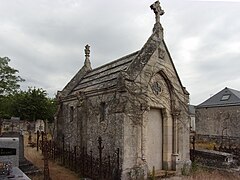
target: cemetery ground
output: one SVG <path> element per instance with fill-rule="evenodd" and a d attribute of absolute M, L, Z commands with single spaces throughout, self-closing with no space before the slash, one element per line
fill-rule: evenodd
<path fill-rule="evenodd" d="M 240 172 L 236 172 L 236 173 L 218 170 L 206 169 L 194 164 L 192 171 L 188 175 L 186 174 L 181 176 L 161 178 L 161 179 L 178 180 L 240 180 Z M 50 176 L 52 180 L 79 180 L 80 176 L 72 171 L 62 166 L 56 162 L 49 160 L 49 168 Z M 25 150 L 24 148 L 25 157 L 30 161 L 43 172 L 43 156 L 41 152 L 41 150 L 37 151 L 36 147 L 33 148 L 28 145 L 28 135 L 24 135 L 24 144 Z M 33 180 L 40 180 L 44 179 L 43 174 L 34 175 L 28 176 Z M 33 136 L 33 138 L 33 143 L 35 140 Z"/>
<path fill-rule="evenodd" d="M 77 174 L 70 170 L 61 166 L 55 162 L 49 160 L 49 168 L 50 176 L 52 180 L 79 180 L 79 176 Z M 24 137 L 24 150 L 25 158 L 29 160 L 30 161 L 43 172 L 43 156 L 40 149 L 38 152 L 35 147 L 33 148 L 28 145 L 28 137 L 26 134 Z M 28 176 L 33 180 L 41 180 L 44 178 L 43 173 L 42 174 L 32 175 Z M 34 141 L 34 138 L 33 139 Z"/>

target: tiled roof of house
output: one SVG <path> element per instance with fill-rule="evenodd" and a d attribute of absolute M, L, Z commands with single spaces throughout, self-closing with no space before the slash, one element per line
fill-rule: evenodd
<path fill-rule="evenodd" d="M 212 107 L 227 106 L 240 105 L 240 91 L 239 91 L 232 89 L 226 87 L 222 90 L 205 101 L 197 106 L 197 108 L 208 107 Z"/>
<path fill-rule="evenodd" d="M 120 72 L 127 69 L 131 62 L 134 60 L 138 53 L 138 51 L 133 53 L 116 60 L 97 68 L 92 70 L 83 77 L 82 79 L 72 91 L 71 94 L 73 94 L 78 91 L 89 92 L 103 90 L 107 90 L 113 88 L 117 83 L 117 79 L 119 75 Z"/>

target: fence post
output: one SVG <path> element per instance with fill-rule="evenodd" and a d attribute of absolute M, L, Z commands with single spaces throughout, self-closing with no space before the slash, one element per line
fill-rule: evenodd
<path fill-rule="evenodd" d="M 39 141 L 40 133 L 38 129 L 37 132 L 37 146 L 36 144 L 37 148 L 37 151 L 39 151 Z"/>
<path fill-rule="evenodd" d="M 99 178 L 102 179 L 102 151 L 104 148 L 104 146 L 102 146 L 102 139 L 100 135 L 98 139 L 99 147 L 98 145 L 99 153 Z"/>
<path fill-rule="evenodd" d="M 70 144 L 69 142 L 69 146 L 68 151 L 69 149 L 68 154 L 68 165 L 71 170 L 71 153 Z"/>
<path fill-rule="evenodd" d="M 41 135 L 42 141 L 41 148 L 43 154 L 43 149 L 44 137 L 44 133 L 45 132 L 41 131 Z"/>
<path fill-rule="evenodd" d="M 77 150 L 77 146 L 74 146 L 74 170 L 76 173 L 76 166 L 77 168 L 76 164 Z"/>
<path fill-rule="evenodd" d="M 51 140 L 49 140 L 48 143 L 48 156 L 51 160 L 52 156 L 52 153 Z"/>
<path fill-rule="evenodd" d="M 28 144 L 32 144 L 32 138 L 31 131 L 28 131 L 29 135 L 28 140 Z"/>
<path fill-rule="evenodd" d="M 120 179 L 120 150 L 121 149 L 117 148 L 117 179 Z"/>
<path fill-rule="evenodd" d="M 194 135 L 192 139 L 193 139 L 192 143 L 193 145 L 192 158 L 193 163 L 195 160 L 195 142 L 196 140 Z"/>
<path fill-rule="evenodd" d="M 109 178 L 111 175 L 111 159 L 109 154 L 108 157 L 108 174 L 107 172 Z"/>
<path fill-rule="evenodd" d="M 54 140 L 52 143 L 53 143 L 53 159 L 55 162 L 55 158 L 56 148 Z"/>
<path fill-rule="evenodd" d="M 92 178 L 92 175 L 93 163 L 92 150 L 90 152 L 90 174 Z"/>
<path fill-rule="evenodd" d="M 44 180 L 50 180 L 49 170 L 48 161 L 49 156 L 48 158 L 49 145 L 47 139 L 47 135 L 45 134 L 42 144 L 43 144 L 43 148 L 42 150 L 44 158 Z"/>
<path fill-rule="evenodd" d="M 84 155 L 85 149 L 86 148 L 82 147 L 82 174 L 85 175 L 85 156 Z"/>
<path fill-rule="evenodd" d="M 65 145 L 64 138 L 65 138 L 63 134 L 62 139 L 62 154 L 61 152 L 62 162 L 64 166 L 65 164 Z"/>

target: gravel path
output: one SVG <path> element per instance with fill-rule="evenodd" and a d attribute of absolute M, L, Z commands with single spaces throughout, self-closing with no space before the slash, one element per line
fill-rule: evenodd
<path fill-rule="evenodd" d="M 80 179 L 78 175 L 72 171 L 59 165 L 58 164 L 51 161 L 49 161 L 49 168 L 50 176 L 52 180 L 78 180 Z M 30 161 L 37 167 L 43 171 L 43 157 L 41 153 L 41 151 L 37 151 L 36 148 L 29 147 L 26 143 L 25 144 L 25 148 L 24 150 L 25 158 Z M 30 176 L 31 179 L 34 180 L 41 180 L 43 179 L 43 175 L 39 174 L 39 175 Z M 25 142 L 28 142 L 27 141 L 27 139 L 25 137 Z"/>

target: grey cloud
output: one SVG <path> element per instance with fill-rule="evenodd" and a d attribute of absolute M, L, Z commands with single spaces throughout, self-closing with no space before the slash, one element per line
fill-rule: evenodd
<path fill-rule="evenodd" d="M 0 6 L 0 56 L 9 56 L 12 60 L 11 64 L 16 68 L 20 70 L 20 75 L 24 77 L 27 81 L 22 84 L 23 87 L 36 85 L 45 89 L 52 95 L 58 90 L 61 90 L 72 77 L 77 72 L 84 62 L 84 46 L 89 43 L 91 47 L 91 57 L 92 66 L 95 67 L 116 59 L 127 54 L 140 49 L 144 44 L 151 33 L 154 22 L 154 15 L 149 7 L 153 1 L 122 0 L 124 1 L 94 0 L 87 1 L 79 0 L 40 0 L 42 1 L 22 0 L 16 1 L 2 0 Z M 184 1 L 172 0 L 173 1 L 162 0 L 161 4 L 166 13 L 161 19 L 164 29 L 165 39 L 181 79 L 183 83 L 191 93 L 191 103 L 197 104 L 204 100 L 212 89 L 217 88 L 223 89 L 222 85 L 227 85 L 240 90 L 240 85 L 236 85 L 236 82 L 231 79 L 239 79 L 238 70 L 240 66 L 239 60 L 239 53 L 233 50 L 233 43 L 237 44 L 240 39 L 240 23 L 237 18 L 240 14 L 239 9 L 240 3 L 214 2 Z M 184 44 L 188 47 L 182 47 L 185 41 L 192 38 L 197 38 L 197 43 L 196 48 L 191 44 Z M 189 60 L 185 55 L 189 55 Z"/>

